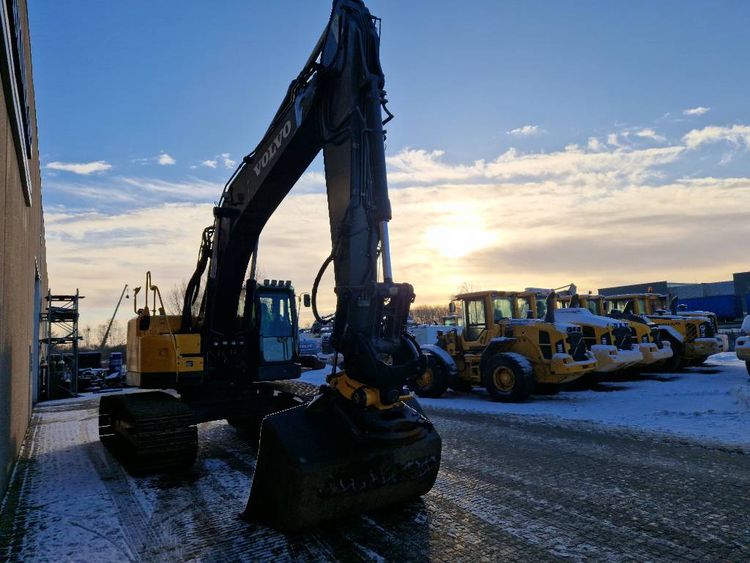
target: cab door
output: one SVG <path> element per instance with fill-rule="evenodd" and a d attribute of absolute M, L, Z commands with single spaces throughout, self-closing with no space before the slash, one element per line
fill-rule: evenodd
<path fill-rule="evenodd" d="M 259 354 L 259 380 L 266 380 L 295 378 L 299 376 L 300 368 L 298 364 L 298 351 L 297 316 L 293 291 L 267 290 L 261 287 L 257 289 L 255 301 L 256 323 L 258 330 Z"/>
<path fill-rule="evenodd" d="M 466 347 L 476 346 L 480 344 L 487 333 L 488 323 L 488 315 L 486 299 L 482 297 L 463 300 L 464 328 L 462 335 L 462 339 Z"/>

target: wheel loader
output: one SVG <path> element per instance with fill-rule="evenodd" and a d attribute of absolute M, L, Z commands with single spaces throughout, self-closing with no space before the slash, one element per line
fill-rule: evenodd
<path fill-rule="evenodd" d="M 711 355 L 719 352 L 723 349 L 720 339 L 716 337 L 713 326 L 709 318 L 697 316 L 690 317 L 671 314 L 664 306 L 666 302 L 666 297 L 660 294 L 648 293 L 634 293 L 606 296 L 607 306 L 610 312 L 617 311 L 628 314 L 642 315 L 657 325 L 662 332 L 662 338 L 670 343 L 674 355 L 664 364 L 664 368 L 669 371 L 688 366 L 699 366 Z"/>
<path fill-rule="evenodd" d="M 107 397 L 100 405 L 100 437 L 127 466 L 153 471 L 189 470 L 197 454 L 197 423 L 225 418 L 239 425 L 259 426 L 258 456 L 244 518 L 290 532 L 334 519 L 413 500 L 429 491 L 438 474 L 441 452 L 441 437 L 405 387 L 424 372 L 428 361 L 405 328 L 415 294 L 412 285 L 393 281 L 388 225 L 391 218 L 384 151 L 384 124 L 390 120 L 380 59 L 378 22 L 360 0 L 334 0 L 330 19 L 307 62 L 291 84 L 265 135 L 230 177 L 213 212 L 213 223 L 204 230 L 195 270 L 188 283 L 180 317 L 164 315 L 158 288 L 148 278 L 145 290 L 153 298 L 129 324 L 128 342 L 131 382 L 154 391 Z M 343 360 L 343 369 L 333 368 L 324 386 L 300 389 L 294 293 L 290 283 L 258 283 L 255 274 L 261 231 L 286 196 L 319 153 L 323 151 L 332 249 L 317 274 L 310 299 L 317 322 L 332 324 L 331 345 Z M 320 280 L 331 263 L 335 274 L 336 316 L 322 318 L 316 307 Z"/>
<path fill-rule="evenodd" d="M 740 329 L 740 336 L 735 339 L 735 351 L 738 359 L 745 362 L 748 373 L 750 376 L 750 314 L 743 319 L 743 322 Z"/>
<path fill-rule="evenodd" d="M 512 402 L 524 401 L 534 392 L 556 392 L 562 384 L 569 383 L 596 368 L 596 358 L 585 348 L 580 327 L 554 320 L 554 307 L 549 308 L 550 314 L 543 320 L 514 318 L 518 310 L 517 294 L 513 292 L 482 291 L 458 294 L 450 304 L 451 311 L 462 310 L 463 330 L 459 333 L 454 327 L 446 326 L 436 345 L 421 346 L 429 361 L 422 375 L 412 382 L 412 389 L 421 397 L 441 397 L 449 387 L 457 391 L 466 391 L 476 386 L 483 386 L 493 400 Z"/>
<path fill-rule="evenodd" d="M 633 341 L 631 331 L 627 324 L 623 321 L 592 314 L 587 308 L 579 307 L 568 307 L 555 310 L 555 318 L 581 327 L 584 342 L 587 348 L 597 358 L 597 366 L 593 373 L 602 374 L 620 371 L 633 366 L 642 361 L 643 357 L 637 344 Z M 543 318 L 550 306 L 557 308 L 557 299 L 548 304 L 547 300 L 552 291 L 528 288 L 518 295 L 518 299 L 524 303 L 523 309 L 534 318 Z"/>
<path fill-rule="evenodd" d="M 591 294 L 581 295 L 575 293 L 571 295 L 558 295 L 557 305 L 562 308 L 579 307 L 587 309 L 594 315 L 613 318 L 627 323 L 634 343 L 638 346 L 643 359 L 634 367 L 638 368 L 657 367 L 667 361 L 673 355 L 670 342 L 662 340 L 661 332 L 655 323 L 649 321 L 646 317 L 637 315 L 618 313 L 614 314 L 607 311 L 605 305 L 606 301 L 603 296 Z"/>

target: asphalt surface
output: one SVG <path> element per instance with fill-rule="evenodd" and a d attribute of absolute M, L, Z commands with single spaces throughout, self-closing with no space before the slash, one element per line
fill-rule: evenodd
<path fill-rule="evenodd" d="M 535 561 L 558 560 L 625 561 L 750 561 L 750 452 L 641 433 L 634 433 L 582 423 L 432 409 L 427 410 L 444 439 L 441 471 L 435 488 L 419 502 L 351 519 L 315 531 L 288 536 L 239 520 L 249 491 L 255 460 L 254 448 L 222 421 L 200 425 L 200 458 L 191 472 L 178 477 L 129 477 L 97 440 L 96 398 L 38 408 L 0 518 L 0 561 L 223 561 L 227 560 L 352 561 Z"/>

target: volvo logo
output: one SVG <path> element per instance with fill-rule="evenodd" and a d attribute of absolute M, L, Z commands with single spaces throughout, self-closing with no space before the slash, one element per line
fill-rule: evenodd
<path fill-rule="evenodd" d="M 292 127 L 291 120 L 286 121 L 281 129 L 273 139 L 270 146 L 266 150 L 255 165 L 253 167 L 256 176 L 259 176 L 262 171 L 266 168 L 273 158 L 285 139 L 290 135 Z"/>

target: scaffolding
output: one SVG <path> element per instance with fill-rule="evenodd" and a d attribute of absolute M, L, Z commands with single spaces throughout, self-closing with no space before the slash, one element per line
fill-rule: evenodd
<path fill-rule="evenodd" d="M 77 288 L 75 294 L 69 295 L 53 295 L 49 290 L 46 298 L 47 304 L 47 309 L 41 313 L 41 321 L 46 323 L 47 335 L 42 341 L 46 346 L 46 361 L 42 367 L 40 375 L 42 390 L 42 397 L 48 400 L 62 397 L 77 396 L 78 364 L 79 341 L 83 338 L 79 334 L 78 326 L 79 314 L 79 301 L 84 298 Z"/>

